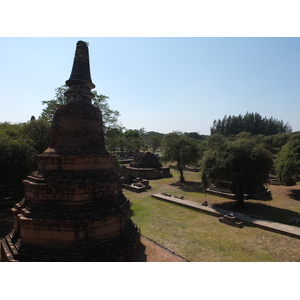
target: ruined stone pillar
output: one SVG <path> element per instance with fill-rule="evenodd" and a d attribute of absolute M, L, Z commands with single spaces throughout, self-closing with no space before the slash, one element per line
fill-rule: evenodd
<path fill-rule="evenodd" d="M 70 87 L 66 94 L 68 100 L 67 104 L 59 107 L 54 115 L 51 132 L 51 137 L 48 149 L 38 157 L 38 169 L 24 180 L 25 198 L 13 208 L 15 226 L 11 233 L 1 241 L 1 261 L 135 261 L 140 240 L 139 228 L 133 223 L 130 217 L 130 201 L 123 195 L 120 177 L 114 167 L 114 158 L 106 151 L 101 111 L 90 103 L 93 96 L 92 90 L 95 86 L 91 80 L 88 47 L 84 41 L 78 41 L 70 79 L 65 82 Z"/>

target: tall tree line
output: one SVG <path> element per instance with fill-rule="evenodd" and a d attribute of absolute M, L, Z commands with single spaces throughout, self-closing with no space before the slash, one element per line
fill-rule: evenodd
<path fill-rule="evenodd" d="M 271 118 L 263 117 L 257 113 L 247 113 L 243 117 L 241 114 L 237 116 L 225 115 L 223 119 L 214 120 L 213 124 L 211 128 L 211 134 L 219 133 L 225 136 L 236 135 L 243 131 L 248 132 L 254 135 L 261 134 L 266 136 L 281 133 L 291 133 L 293 128 L 287 123 L 285 123 L 281 120 L 276 119 L 272 117 Z"/>

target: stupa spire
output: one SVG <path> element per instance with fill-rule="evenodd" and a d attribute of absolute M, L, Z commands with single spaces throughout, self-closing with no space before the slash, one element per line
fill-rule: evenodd
<path fill-rule="evenodd" d="M 23 200 L 13 208 L 14 220 L 14 228 L 5 238 L 0 241 L 0 261 L 68 261 L 101 261 L 105 262 L 132 261 L 139 259 L 140 248 L 140 229 L 132 222 L 130 210 L 131 203 L 122 192 L 122 178 L 115 168 L 115 158 L 106 151 L 101 110 L 91 105 L 93 83 L 90 77 L 87 45 L 80 40 L 77 44 L 73 68 L 70 79 L 66 82 L 70 89 L 66 93 L 68 100 L 67 104 L 59 106 L 54 115 L 51 130 L 51 137 L 48 149 L 38 156 L 38 163 L 37 170 L 33 172 L 23 181 L 25 194 Z"/>
<path fill-rule="evenodd" d="M 90 101 L 94 96 L 91 91 L 95 86 L 92 81 L 90 72 L 89 53 L 87 43 L 83 41 L 78 41 L 76 45 L 75 57 L 74 58 L 73 65 L 70 77 L 66 82 L 66 85 L 70 87 L 70 88 L 65 94 L 68 99 L 68 102 L 86 102 L 90 103 Z"/>
<path fill-rule="evenodd" d="M 101 111 L 90 103 L 94 96 L 90 89 L 95 87 L 91 80 L 89 58 L 88 47 L 85 41 L 77 41 L 73 66 L 70 77 L 65 83 L 70 88 L 64 93 L 68 100 L 66 105 L 60 106 L 55 113 L 53 118 L 49 148 L 54 149 L 56 153 L 63 154 L 89 155 L 96 154 L 109 155 L 105 147 L 105 142 L 102 115 Z"/>

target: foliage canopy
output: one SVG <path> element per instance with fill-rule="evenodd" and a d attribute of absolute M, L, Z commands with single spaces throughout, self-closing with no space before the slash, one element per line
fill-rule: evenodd
<path fill-rule="evenodd" d="M 37 152 L 35 149 L 35 142 L 22 132 L 23 126 L 19 124 L 13 125 L 8 123 L 0 124 L 0 197 L 22 197 L 23 193 L 23 186 L 22 181 L 33 170 L 36 163 L 36 156 Z"/>
<path fill-rule="evenodd" d="M 225 136 L 235 135 L 241 132 L 245 131 L 254 134 L 272 135 L 280 133 L 289 133 L 293 130 L 288 124 L 273 118 L 273 117 L 269 118 L 263 117 L 257 113 L 248 113 L 247 111 L 246 115 L 232 116 L 231 115 L 227 116 L 225 115 L 223 119 L 214 120 L 211 129 L 211 134 L 219 133 Z"/>
<path fill-rule="evenodd" d="M 286 185 L 294 185 L 297 180 L 300 173 L 300 134 L 298 134 L 291 138 L 282 148 L 277 157 L 275 161 L 275 168 L 278 180 Z"/>
<path fill-rule="evenodd" d="M 180 181 L 183 182 L 185 181 L 183 171 L 183 169 L 186 164 L 190 164 L 197 163 L 200 158 L 201 154 L 199 144 L 193 139 L 186 137 L 183 133 L 179 132 L 171 132 L 173 133 L 166 134 L 163 139 L 162 143 L 163 155 L 161 159 L 164 162 L 170 162 L 174 161 L 177 162 L 177 168 L 180 173 Z"/>
<path fill-rule="evenodd" d="M 98 94 L 96 90 L 92 92 L 95 96 L 92 100 L 93 105 L 101 110 L 102 114 L 104 128 L 105 132 L 109 127 L 118 127 L 118 118 L 121 114 L 116 110 L 110 109 L 107 99 L 110 97 L 100 94 Z M 64 85 L 59 87 L 55 90 L 55 94 L 54 99 L 46 101 L 42 101 L 42 104 L 46 106 L 41 113 L 41 117 L 44 118 L 50 122 L 52 122 L 53 116 L 55 112 L 60 105 L 67 104 L 67 97 L 63 94 L 68 90 L 68 86 Z"/>
<path fill-rule="evenodd" d="M 272 166 L 273 162 L 269 152 L 266 150 L 250 141 L 246 142 L 243 140 L 236 140 L 238 141 L 224 143 L 217 148 L 218 149 L 208 150 L 205 154 L 202 161 L 202 182 L 203 188 L 207 188 L 211 184 L 217 183 L 219 181 L 223 181 L 231 183 L 235 190 L 237 195 L 237 205 L 242 206 L 244 205 L 244 192 L 247 187 L 265 183 L 268 178 L 268 173 Z"/>

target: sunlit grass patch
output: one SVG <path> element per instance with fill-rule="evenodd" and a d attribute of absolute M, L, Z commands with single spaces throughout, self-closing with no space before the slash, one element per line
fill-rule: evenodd
<path fill-rule="evenodd" d="M 219 222 L 218 218 L 187 208 L 153 198 L 151 194 L 162 192 L 166 192 L 176 196 L 184 196 L 185 199 L 202 202 L 207 198 L 210 205 L 215 202 L 220 203 L 231 200 L 198 192 L 184 190 L 181 186 L 175 184 L 179 179 L 176 170 L 171 178 L 150 181 L 151 189 L 142 193 L 136 193 L 124 190 L 124 194 L 132 201 L 132 219 L 141 229 L 142 234 L 169 249 L 191 261 L 237 261 L 241 262 L 246 261 L 300 261 L 300 240 L 275 233 L 266 231 L 255 227 L 246 226 L 243 228 L 237 228 Z M 199 173 L 188 172 L 189 180 L 199 181 Z M 264 205 L 269 205 L 273 200 L 264 202 Z M 275 199 L 273 205 L 277 204 Z"/>

